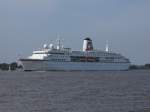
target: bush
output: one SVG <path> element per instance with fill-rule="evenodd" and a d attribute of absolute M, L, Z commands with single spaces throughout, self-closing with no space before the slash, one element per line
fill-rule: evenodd
<path fill-rule="evenodd" d="M 10 64 L 10 69 L 12 70 L 16 70 L 18 66 L 19 65 L 15 62 L 14 62 Z"/>
<path fill-rule="evenodd" d="M 150 69 L 150 64 L 145 64 L 145 66 L 143 66 L 147 69 Z"/>
<path fill-rule="evenodd" d="M 138 69 L 138 66 L 134 65 L 132 65 L 128 68 L 132 70 L 133 69 Z"/>
<path fill-rule="evenodd" d="M 3 63 L 1 64 L 0 65 L 1 70 L 9 70 L 9 64 Z"/>

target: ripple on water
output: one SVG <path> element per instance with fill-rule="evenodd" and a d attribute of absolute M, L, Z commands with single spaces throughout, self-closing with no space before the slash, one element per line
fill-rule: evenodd
<path fill-rule="evenodd" d="M 150 112 L 150 71 L 127 71 L 123 72 L 119 71 L 103 71 L 101 72 L 0 72 L 0 111 L 5 112 Z"/>

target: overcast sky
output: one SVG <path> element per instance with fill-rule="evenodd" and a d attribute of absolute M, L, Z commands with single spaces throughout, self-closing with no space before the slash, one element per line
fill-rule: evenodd
<path fill-rule="evenodd" d="M 141 64 L 150 63 L 150 4 L 150 0 L 0 0 L 0 63 L 5 62 L 9 62 L 16 61 L 20 57 L 26 57 L 32 54 L 32 51 L 40 48 L 44 43 L 48 43 L 55 42 L 58 34 L 64 39 L 64 43 L 66 47 L 70 47 L 76 50 L 80 50 L 82 47 L 82 40 L 86 37 L 91 37 L 93 41 L 95 48 L 104 49 L 105 47 L 106 41 L 108 41 L 110 45 L 112 51 L 120 53 L 129 58 L 130 58 L 131 62 L 137 64 Z"/>

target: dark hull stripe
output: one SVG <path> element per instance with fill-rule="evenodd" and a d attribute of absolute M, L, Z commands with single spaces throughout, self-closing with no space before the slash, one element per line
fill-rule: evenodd
<path fill-rule="evenodd" d="M 45 60 L 33 59 L 20 59 L 20 61 L 48 61 L 50 60 Z"/>

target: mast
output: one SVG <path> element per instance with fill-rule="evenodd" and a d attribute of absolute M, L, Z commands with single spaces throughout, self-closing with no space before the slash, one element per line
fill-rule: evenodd
<path fill-rule="evenodd" d="M 63 49 L 63 43 L 62 45 L 63 41 L 62 43 L 63 39 L 62 40 L 58 34 L 57 36 L 57 41 L 56 39 L 57 43 L 57 48 L 59 51 L 62 47 Z"/>
<path fill-rule="evenodd" d="M 105 51 L 108 52 L 109 52 L 109 47 L 108 42 L 107 40 L 106 45 Z"/>

